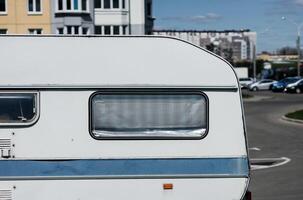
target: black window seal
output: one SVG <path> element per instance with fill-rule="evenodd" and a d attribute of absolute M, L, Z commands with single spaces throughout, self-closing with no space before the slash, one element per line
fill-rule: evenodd
<path fill-rule="evenodd" d="M 88 118 L 89 130 L 88 130 L 91 137 L 96 140 L 111 141 L 117 141 L 138 140 L 142 140 L 140 141 L 147 140 L 201 140 L 205 138 L 208 134 L 209 130 L 209 100 L 208 96 L 204 93 L 202 89 L 196 88 L 104 88 L 104 89 L 96 91 L 90 95 L 88 105 L 89 109 Z M 174 137 L 160 136 L 155 137 L 149 136 L 151 137 L 145 136 L 127 137 L 122 136 L 112 137 L 96 137 L 92 130 L 92 102 L 93 98 L 97 95 L 104 94 L 153 94 L 151 93 L 179 94 L 177 93 L 184 94 L 197 94 L 201 95 L 205 98 L 206 102 L 206 129 L 204 134 L 199 137 L 182 137 L 178 136 Z"/>

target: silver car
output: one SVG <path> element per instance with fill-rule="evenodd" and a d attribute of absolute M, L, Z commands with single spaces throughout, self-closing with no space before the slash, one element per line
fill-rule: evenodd
<path fill-rule="evenodd" d="M 247 88 L 248 86 L 249 85 L 253 83 L 253 81 L 254 83 L 253 78 L 239 78 L 239 82 L 241 86 L 241 88 Z"/>
<path fill-rule="evenodd" d="M 265 79 L 258 81 L 252 84 L 251 84 L 248 86 L 249 90 L 253 91 L 264 90 L 269 90 L 271 86 L 275 81 L 270 79 Z"/>

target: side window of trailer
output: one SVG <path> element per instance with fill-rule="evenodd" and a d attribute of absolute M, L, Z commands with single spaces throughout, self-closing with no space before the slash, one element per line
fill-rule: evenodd
<path fill-rule="evenodd" d="M 205 136 L 208 127 L 207 112 L 207 98 L 202 92 L 105 92 L 101 92 L 91 96 L 91 110 L 90 131 L 93 137 L 97 139 L 172 139 L 176 138 L 185 139 L 199 139 Z"/>
<path fill-rule="evenodd" d="M 38 112 L 38 93 L 11 93 L 7 92 L 9 93 L 0 93 L 0 126 L 4 126 L 9 125 L 7 126 L 29 125 L 33 123 L 37 118 Z"/>

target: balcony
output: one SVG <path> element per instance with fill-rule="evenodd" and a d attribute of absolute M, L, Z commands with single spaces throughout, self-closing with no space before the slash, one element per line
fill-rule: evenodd
<path fill-rule="evenodd" d="M 94 14 L 95 12 L 95 23 L 96 25 L 113 24 L 128 24 L 129 22 L 129 11 L 125 9 L 102 9 L 96 8 Z"/>

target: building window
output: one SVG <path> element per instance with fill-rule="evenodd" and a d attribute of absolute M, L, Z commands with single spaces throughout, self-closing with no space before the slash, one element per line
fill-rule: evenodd
<path fill-rule="evenodd" d="M 102 33 L 102 26 L 95 26 L 95 34 L 97 35 L 101 35 Z"/>
<path fill-rule="evenodd" d="M 79 5 L 78 2 L 79 4 L 78 0 L 73 0 L 73 5 L 74 3 L 73 7 L 74 5 L 74 10 L 78 10 L 79 9 Z"/>
<path fill-rule="evenodd" d="M 83 11 L 87 11 L 88 9 L 87 10 L 87 5 L 88 1 L 87 0 L 83 0 L 81 1 L 82 3 L 82 9 Z"/>
<path fill-rule="evenodd" d="M 125 0 L 122 0 L 122 9 L 125 9 L 126 7 Z"/>
<path fill-rule="evenodd" d="M 58 4 L 57 7 L 58 5 L 58 10 L 61 10 L 59 11 L 63 10 L 63 0 L 58 0 Z"/>
<path fill-rule="evenodd" d="M 65 26 L 67 27 L 63 27 L 57 28 L 57 34 L 62 35 L 62 34 L 73 35 L 88 35 L 89 33 L 89 29 L 88 27 L 72 26 Z"/>
<path fill-rule="evenodd" d="M 79 35 L 79 26 L 74 26 L 74 33 L 75 35 Z"/>
<path fill-rule="evenodd" d="M 133 138 L 137 139 L 142 138 L 157 139 L 161 138 L 172 139 L 176 138 L 191 139 L 199 139 L 206 135 L 208 123 L 207 108 L 207 99 L 205 95 L 198 91 L 188 91 L 184 92 L 180 91 L 169 91 L 165 92 L 155 91 L 136 92 L 131 91 L 123 92 L 108 92 L 94 94 L 91 99 L 91 120 L 90 131 L 93 137 L 97 139 L 129 139 Z"/>
<path fill-rule="evenodd" d="M 111 35 L 111 26 L 104 26 L 104 35 Z"/>
<path fill-rule="evenodd" d="M 125 35 L 127 34 L 127 25 L 123 25 L 122 28 L 122 32 L 123 30 L 122 34 Z"/>
<path fill-rule="evenodd" d="M 71 26 L 67 26 L 67 34 L 71 35 L 72 33 L 72 31 L 73 27 Z"/>
<path fill-rule="evenodd" d="M 111 7 L 111 0 L 104 0 L 104 9 L 110 9 Z"/>
<path fill-rule="evenodd" d="M 0 29 L 0 34 L 7 34 L 7 29 Z"/>
<path fill-rule="evenodd" d="M 57 30 L 57 34 L 64 34 L 64 28 L 58 28 Z"/>
<path fill-rule="evenodd" d="M 152 4 L 153 3 L 149 2 L 147 4 L 147 16 L 152 16 Z"/>
<path fill-rule="evenodd" d="M 94 0 L 94 8 L 102 8 L 102 3 L 101 2 L 103 1 L 99 0 Z"/>
<path fill-rule="evenodd" d="M 80 33 L 80 26 L 67 26 L 66 28 L 67 32 L 65 32 L 69 35 L 79 35 Z"/>
<path fill-rule="evenodd" d="M 126 0 L 94 0 L 94 8 L 101 9 L 125 9 L 126 7 Z"/>
<path fill-rule="evenodd" d="M 113 0 L 113 7 L 114 9 L 118 9 L 119 7 L 119 0 Z"/>
<path fill-rule="evenodd" d="M 4 14 L 2 13 L 6 14 L 7 12 L 7 0 L 0 0 L 0 14 Z"/>
<path fill-rule="evenodd" d="M 28 12 L 32 14 L 33 13 L 40 13 L 42 12 L 41 5 L 41 0 L 28 0 Z"/>
<path fill-rule="evenodd" d="M 127 33 L 127 27 L 129 26 L 125 25 L 120 26 L 118 25 L 109 26 L 111 25 L 106 25 L 104 26 L 95 26 L 95 34 L 98 35 L 126 35 Z"/>
<path fill-rule="evenodd" d="M 120 33 L 120 26 L 113 26 L 113 34 L 115 35 L 119 35 Z"/>
<path fill-rule="evenodd" d="M 42 34 L 42 29 L 28 29 L 29 34 L 37 35 Z"/>
<path fill-rule="evenodd" d="M 0 126 L 11 125 L 29 125 L 34 123 L 38 117 L 38 94 L 36 93 L 1 93 L 0 96 Z"/>
<path fill-rule="evenodd" d="M 67 10 L 71 10 L 71 0 L 66 0 L 66 8 Z"/>
<path fill-rule="evenodd" d="M 88 2 L 87 0 L 57 0 L 57 12 L 66 12 L 64 11 L 73 12 L 73 11 L 76 12 L 83 11 L 87 12 L 89 7 Z"/>
<path fill-rule="evenodd" d="M 82 30 L 82 35 L 89 35 L 89 28 L 85 27 L 83 27 Z"/>

